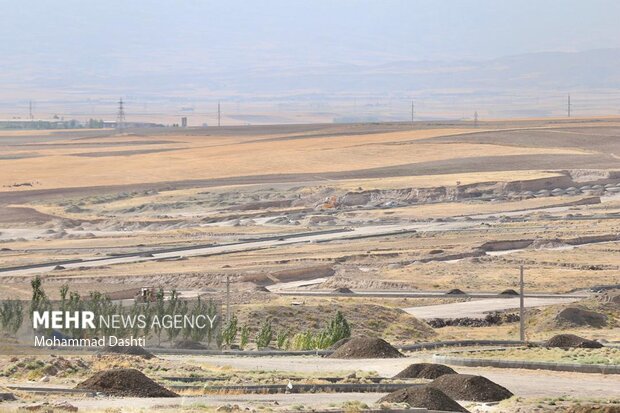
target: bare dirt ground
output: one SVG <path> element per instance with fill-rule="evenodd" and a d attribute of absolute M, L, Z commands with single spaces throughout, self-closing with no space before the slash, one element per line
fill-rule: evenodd
<path fill-rule="evenodd" d="M 568 121 L 483 121 L 477 129 L 466 123 L 306 125 L 188 129 L 144 129 L 117 136 L 111 131 L 0 132 L 0 273 L 3 283 L 0 298 L 29 298 L 31 276 L 41 275 L 50 297 L 56 298 L 63 283 L 84 296 L 94 290 L 110 294 L 146 286 L 181 290 L 187 297 L 200 295 L 222 298 L 227 277 L 231 278 L 233 310 L 256 334 L 258 318 L 271 317 L 279 331 L 290 325 L 290 334 L 319 329 L 340 309 L 361 333 L 381 335 L 399 344 L 425 341 L 467 339 L 516 339 L 518 322 L 489 326 L 451 326 L 433 329 L 401 309 L 439 304 L 458 308 L 476 306 L 476 315 L 490 310 L 492 301 L 473 301 L 468 297 L 385 298 L 278 296 L 283 290 L 330 291 L 337 289 L 404 292 L 433 291 L 439 294 L 457 288 L 468 293 L 518 289 L 518 266 L 525 265 L 527 292 L 553 294 L 581 290 L 593 298 L 527 311 L 528 339 L 542 340 L 561 330 L 613 342 L 620 342 L 619 308 L 598 302 L 600 287 L 620 284 L 620 124 L 617 119 L 583 119 Z M 480 371 L 530 401 L 542 397 L 602 397 L 620 387 L 614 377 L 563 373 L 464 369 L 468 372 Z M 314 358 L 181 358 L 182 362 L 214 364 L 220 368 L 293 370 L 301 372 L 341 368 Z M 556 313 L 570 304 L 584 306 L 607 317 L 603 326 L 557 324 Z M 315 407 L 353 399 L 371 403 L 375 395 L 308 395 Z M 372 369 L 391 375 L 406 361 L 375 361 L 351 365 L 342 368 Z M 290 408 L 300 401 L 297 395 L 249 397 L 257 403 L 276 400 Z M 244 403 L 247 396 L 229 395 L 208 400 L 201 398 L 186 403 L 220 404 L 226 401 Z M 122 407 L 124 399 L 108 399 L 108 407 Z M 83 408 L 94 408 L 95 400 L 75 401 Z"/>

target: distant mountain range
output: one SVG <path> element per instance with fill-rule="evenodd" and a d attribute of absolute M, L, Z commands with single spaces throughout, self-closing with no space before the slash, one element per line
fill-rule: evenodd
<path fill-rule="evenodd" d="M 351 115 L 351 110 L 337 109 L 346 105 L 357 107 L 362 117 L 372 113 L 387 119 L 406 116 L 409 110 L 404 101 L 413 100 L 419 102 L 418 111 L 434 115 L 468 113 L 476 109 L 491 116 L 538 116 L 560 114 L 565 110 L 563 100 L 567 93 L 574 93 L 575 111 L 590 114 L 618 114 L 620 107 L 620 49 L 604 49 L 579 52 L 551 52 L 516 55 L 489 60 L 420 61 L 414 59 L 377 64 L 314 63 L 304 66 L 275 62 L 263 62 L 252 65 L 220 69 L 207 63 L 200 57 L 185 56 L 179 61 L 161 56 L 162 65 L 139 67 L 122 65 L 122 55 L 113 66 L 113 70 L 107 70 L 105 60 L 73 67 L 56 58 L 35 67 L 23 67 L 18 56 L 9 57 L 6 62 L 7 70 L 0 73 L 1 98 L 0 113 L 18 101 L 37 98 L 43 106 L 55 104 L 76 109 L 89 99 L 93 102 L 111 102 L 112 97 L 123 96 L 147 104 L 152 108 L 167 107 L 200 101 L 224 100 L 259 104 L 296 103 L 303 106 L 295 109 L 333 112 L 334 117 Z"/>

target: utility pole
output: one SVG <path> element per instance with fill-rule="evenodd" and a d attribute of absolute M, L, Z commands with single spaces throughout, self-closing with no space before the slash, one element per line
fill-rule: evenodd
<path fill-rule="evenodd" d="M 525 342 L 525 334 L 524 299 L 524 269 L 523 265 L 520 265 L 520 308 L 519 312 L 520 320 L 520 341 Z"/>
<path fill-rule="evenodd" d="M 226 275 L 226 317 L 227 323 L 230 322 L 231 317 L 230 310 L 230 275 Z"/>
<path fill-rule="evenodd" d="M 411 123 L 413 124 L 414 122 L 415 108 L 413 100 L 411 103 Z"/>
<path fill-rule="evenodd" d="M 218 100 L 217 115 L 217 122 L 219 128 L 221 125 L 221 108 L 220 103 Z"/>
<path fill-rule="evenodd" d="M 116 128 L 118 133 L 122 133 L 125 127 L 125 118 L 124 103 L 122 97 L 121 97 L 118 103 L 118 108 L 116 124 Z"/>
<path fill-rule="evenodd" d="M 570 94 L 568 94 L 567 103 L 567 115 L 570 119 L 571 115 L 571 99 Z"/>
<path fill-rule="evenodd" d="M 34 119 L 33 112 L 33 103 L 31 99 L 29 102 L 29 116 L 30 120 L 32 120 Z"/>
<path fill-rule="evenodd" d="M 475 111 L 474 116 L 474 128 L 477 128 L 478 126 L 478 113 L 479 112 Z"/>

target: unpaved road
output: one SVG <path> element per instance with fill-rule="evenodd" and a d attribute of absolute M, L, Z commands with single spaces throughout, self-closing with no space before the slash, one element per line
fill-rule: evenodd
<path fill-rule="evenodd" d="M 490 312 L 509 310 L 519 308 L 521 299 L 517 298 L 492 298 L 463 302 L 416 307 L 403 308 L 404 310 L 418 318 L 427 320 L 436 318 L 447 319 L 468 317 L 469 318 L 483 318 Z M 578 301 L 581 297 L 566 297 L 568 296 L 539 298 L 524 296 L 524 307 L 539 307 L 557 304 L 565 304 Z"/>
<path fill-rule="evenodd" d="M 337 241 L 368 237 L 378 237 L 403 234 L 410 232 L 428 232 L 461 230 L 473 227 L 479 224 L 462 220 L 461 222 L 438 223 L 422 223 L 407 225 L 382 225 L 361 227 L 355 228 L 350 231 L 322 233 L 299 236 L 292 234 L 284 235 L 279 239 L 273 239 L 243 242 L 230 244 L 206 246 L 200 248 L 176 249 L 171 252 L 153 253 L 149 255 L 148 251 L 117 257 L 104 258 L 84 257 L 82 261 L 73 263 L 61 264 L 65 268 L 93 267 L 97 266 L 149 261 L 168 258 L 217 255 L 277 247 L 281 245 L 288 245 L 301 243 Z M 24 268 L 9 270 L 0 270 L 0 276 L 28 276 L 53 271 L 57 264 L 44 265 L 33 264 Z"/>
<path fill-rule="evenodd" d="M 289 407 L 300 405 L 326 408 L 349 401 L 355 400 L 371 405 L 384 395 L 384 393 L 317 393 L 313 394 L 218 394 L 174 399 L 158 398 L 132 398 L 65 396 L 61 398 L 82 410 L 117 408 L 165 408 L 172 410 L 176 407 L 197 405 L 210 406 L 219 406 L 227 404 L 238 404 L 242 409 L 246 407 L 255 408 L 262 405 L 266 407 Z M 579 399 L 611 399 L 620 397 L 620 375 L 608 375 L 507 369 L 456 367 L 458 373 L 482 375 L 512 391 L 516 396 L 524 398 L 546 398 L 569 397 Z M 314 357 L 243 357 L 217 356 L 161 356 L 167 359 L 212 366 L 224 369 L 262 370 L 266 371 L 322 373 L 324 375 L 331 375 L 354 371 L 368 371 L 384 377 L 391 377 L 413 362 L 430 361 L 430 354 L 420 354 L 401 359 L 343 360 Z M 5 408 L 16 408 L 24 404 L 20 402 L 2 403 Z"/>
<path fill-rule="evenodd" d="M 620 397 L 620 375 L 608 375 L 511 369 L 456 367 L 457 372 L 462 373 L 482 375 L 507 388 L 517 395 L 524 397 L 551 397 L 568 396 L 586 398 L 607 398 Z M 246 357 L 208 356 L 183 357 L 184 362 L 191 360 L 197 363 L 203 363 L 213 366 L 249 370 L 284 371 L 334 373 L 349 372 L 358 370 L 375 372 L 382 377 L 391 377 L 412 363 L 431 360 L 428 353 L 400 359 L 343 360 L 315 357 L 260 357 L 256 358 Z M 353 394 L 343 394 L 343 400 L 354 400 Z M 180 356 L 162 356 L 168 359 L 178 359 Z"/>

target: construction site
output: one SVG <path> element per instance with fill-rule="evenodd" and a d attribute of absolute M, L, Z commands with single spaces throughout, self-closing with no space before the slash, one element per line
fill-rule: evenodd
<path fill-rule="evenodd" d="M 207 332 L 188 329 L 141 331 L 145 346 L 109 346 L 78 350 L 58 347 L 41 352 L 15 350 L 29 318 L 15 328 L 3 322 L 3 352 L 0 358 L 1 409 L 9 411 L 256 411 L 361 411 L 390 410 L 468 412 L 617 412 L 620 395 L 620 160 L 620 121 L 611 117 L 559 120 L 419 122 L 374 124 L 132 129 L 125 130 L 0 132 L 0 273 L 4 303 L 33 298 L 33 279 L 51 302 L 79 301 L 88 309 L 99 303 L 126 314 L 151 308 L 184 308 L 188 315 L 201 305 L 218 320 Z"/>
<path fill-rule="evenodd" d="M 474 0 L 219 1 L 7 0 L 0 12 L 0 413 L 620 413 L 620 25 L 620 2 L 612 0 L 512 1 Z"/>

